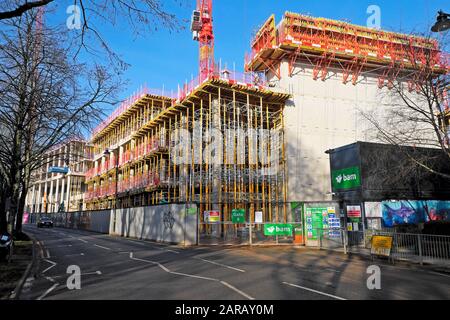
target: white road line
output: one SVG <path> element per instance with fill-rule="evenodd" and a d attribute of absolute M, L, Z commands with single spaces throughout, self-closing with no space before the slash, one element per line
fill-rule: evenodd
<path fill-rule="evenodd" d="M 163 248 L 157 247 L 153 247 L 151 248 L 155 248 L 159 250 L 166 251 L 174 253 L 179 254 L 179 252 L 174 250 Z"/>
<path fill-rule="evenodd" d="M 43 260 L 51 264 L 51 266 L 42 271 L 42 274 L 46 272 L 57 265 L 58 264 L 50 260 L 46 259 Z"/>
<path fill-rule="evenodd" d="M 45 297 L 57 287 L 60 284 L 56 283 L 46 291 L 40 296 L 36 299 L 38 300 L 42 300 Z"/>
<path fill-rule="evenodd" d="M 102 272 L 100 271 L 96 271 L 94 272 L 84 273 L 80 274 L 80 276 L 91 275 L 102 275 Z M 57 276 L 53 277 L 55 278 L 63 278 L 69 276 L 67 275 L 59 275 Z"/>
<path fill-rule="evenodd" d="M 171 271 L 167 268 L 161 264 L 157 262 L 152 261 L 138 258 L 136 258 L 133 256 L 133 252 L 130 252 L 130 259 L 144 262 L 153 264 L 158 266 L 166 272 L 169 273 L 171 273 Z"/>
<path fill-rule="evenodd" d="M 88 243 L 89 242 L 83 239 L 79 238 L 78 239 L 78 240 L 84 242 L 84 243 Z"/>
<path fill-rule="evenodd" d="M 216 265 L 223 267 L 240 272 L 244 273 L 246 271 L 241 269 L 240 269 L 230 266 L 219 263 L 212 261 L 201 258 L 196 258 L 202 261 Z"/>
<path fill-rule="evenodd" d="M 312 292 L 326 296 L 339 300 L 347 300 L 347 299 L 333 295 L 323 292 L 312 289 L 305 287 L 301 286 L 286 282 L 284 282 L 282 283 L 293 287 L 294 287 L 302 289 L 308 291 Z"/>
<path fill-rule="evenodd" d="M 127 241 L 144 246 L 154 248 L 159 250 L 163 250 L 174 253 L 179 254 L 179 252 L 174 250 L 164 248 L 155 246 L 156 245 L 160 245 L 158 244 L 150 243 L 140 242 L 132 240 L 127 239 Z"/>
<path fill-rule="evenodd" d="M 255 298 L 254 298 L 240 290 L 235 287 L 224 281 L 221 281 L 219 282 L 231 289 L 243 296 L 250 300 L 255 300 Z"/>
<path fill-rule="evenodd" d="M 95 244 L 94 245 L 94 246 L 107 250 L 113 250 L 110 248 L 106 247 Z"/>
<path fill-rule="evenodd" d="M 58 248 L 65 247 L 72 247 L 72 245 L 68 244 L 70 245 L 61 245 L 57 246 Z"/>
<path fill-rule="evenodd" d="M 245 297 L 250 300 L 254 300 L 254 298 L 233 286 L 226 282 L 221 280 L 212 278 L 195 275 L 188 274 L 171 271 L 160 263 L 148 260 L 136 258 L 133 257 L 133 253 L 131 251 L 130 254 L 130 259 L 150 263 L 158 266 L 166 272 L 172 274 L 183 276 L 187 277 L 200 279 L 209 281 L 218 282 Z"/>
<path fill-rule="evenodd" d="M 211 281 L 220 281 L 217 279 L 206 277 L 195 275 L 193 275 L 182 273 L 172 271 L 168 271 L 172 274 L 183 276 L 194 278 L 196 278 Z"/>
<path fill-rule="evenodd" d="M 144 246 L 147 246 L 145 245 L 147 244 L 143 243 L 137 241 L 126 239 L 127 241 L 137 244 Z"/>
<path fill-rule="evenodd" d="M 79 253 L 77 254 L 72 254 L 64 255 L 64 257 L 77 256 L 84 256 L 84 253 Z"/>
<path fill-rule="evenodd" d="M 50 257 L 50 253 L 49 249 L 46 249 L 46 257 L 45 258 L 49 259 Z"/>
<path fill-rule="evenodd" d="M 444 277 L 449 277 L 450 279 L 450 275 L 437 272 L 431 271 L 428 272 L 435 275 L 443 276 Z"/>

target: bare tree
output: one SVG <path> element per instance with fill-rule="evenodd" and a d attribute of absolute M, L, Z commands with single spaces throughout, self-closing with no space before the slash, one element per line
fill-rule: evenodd
<path fill-rule="evenodd" d="M 67 34 L 69 38 L 77 43 L 79 49 L 76 53 L 77 55 L 82 48 L 94 55 L 102 57 L 105 52 L 114 66 L 121 70 L 127 67 L 127 63 L 120 58 L 120 55 L 113 51 L 99 29 L 104 26 L 117 27 L 122 23 L 132 33 L 136 35 L 148 34 L 158 30 L 159 25 L 160 26 L 171 31 L 178 31 L 183 29 L 183 25 L 175 15 L 166 10 L 164 4 L 171 3 L 177 5 L 182 6 L 188 2 L 187 0 L 172 0 L 168 1 L 156 0 L 66 0 L 64 1 L 57 1 L 59 5 L 65 6 L 69 9 L 68 23 L 71 23 L 75 29 L 79 29 L 79 32 L 74 32 Z M 0 21 L 18 17 L 31 10 L 38 8 L 45 8 L 47 12 L 51 13 L 56 4 L 56 0 L 37 0 L 33 1 L 21 0 L 14 0 L 0 5 Z M 65 24 L 67 21 L 60 21 Z"/>
<path fill-rule="evenodd" d="M 409 160 L 405 170 L 415 170 L 419 167 L 440 176 L 450 180 L 450 173 L 441 170 L 434 165 L 436 158 L 436 153 L 424 154 L 414 153 L 411 148 L 402 148 L 402 146 L 408 146 L 432 148 L 440 150 L 447 160 L 450 161 L 449 128 L 448 121 L 450 117 L 446 116 L 448 106 L 449 74 L 449 63 L 448 54 L 443 50 L 446 39 L 442 39 L 440 49 L 433 48 L 423 49 L 409 44 L 406 49 L 411 66 L 405 69 L 402 62 L 392 69 L 391 75 L 395 75 L 388 81 L 387 86 L 383 88 L 380 94 L 380 99 L 387 108 L 366 112 L 362 112 L 362 116 L 372 125 L 373 139 L 399 147 L 402 152 Z M 436 42 L 428 36 L 424 42 L 429 44 Z"/>
<path fill-rule="evenodd" d="M 35 32 L 36 12 L 28 11 L 18 18 L 9 20 L 7 29 L 0 32 L 0 133 L 0 175 L 2 180 L 3 196 L 0 200 L 0 231 L 6 229 L 6 199 L 10 199 L 11 205 L 10 209 L 17 222 L 15 228 L 16 232 L 21 232 L 21 222 L 25 199 L 32 173 L 43 166 L 46 160 L 43 155 L 56 145 L 69 137 L 82 135 L 90 129 L 94 123 L 100 119 L 105 105 L 115 103 L 114 97 L 119 85 L 103 66 L 90 66 L 77 63 L 69 58 L 72 54 L 71 46 L 63 47 L 64 30 L 58 29 L 42 28 L 39 32 Z"/>

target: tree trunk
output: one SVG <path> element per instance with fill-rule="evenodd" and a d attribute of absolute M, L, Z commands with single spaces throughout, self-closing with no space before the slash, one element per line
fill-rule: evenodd
<path fill-rule="evenodd" d="M 3 233 L 7 231 L 7 227 L 6 210 L 5 205 L 6 207 L 6 198 L 5 189 L 1 187 L 0 192 L 0 233 Z"/>
<path fill-rule="evenodd" d="M 28 188 L 27 178 L 24 178 L 21 184 L 22 186 L 22 191 L 19 199 L 17 215 L 16 214 L 15 233 L 19 234 L 22 233 L 22 229 L 23 215 L 25 208 L 25 204 Z"/>

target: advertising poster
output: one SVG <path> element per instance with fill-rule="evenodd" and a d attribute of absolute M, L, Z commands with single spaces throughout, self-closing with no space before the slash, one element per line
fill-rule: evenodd
<path fill-rule="evenodd" d="M 403 200 L 399 201 L 383 201 L 381 204 L 383 225 L 386 227 L 391 227 L 404 224 L 417 224 L 432 221 L 450 221 L 450 201 L 424 201 Z"/>

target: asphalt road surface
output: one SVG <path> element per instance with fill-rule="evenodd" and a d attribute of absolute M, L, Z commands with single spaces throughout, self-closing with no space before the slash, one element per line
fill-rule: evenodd
<path fill-rule="evenodd" d="M 392 265 L 379 261 L 372 261 L 355 256 L 349 257 L 339 253 L 292 247 L 201 247 L 185 248 L 146 241 L 121 238 L 78 230 L 57 228 L 49 229 L 39 229 L 32 225 L 25 225 L 24 230 L 39 241 L 38 251 L 39 257 L 35 272 L 36 277 L 30 276 L 26 281 L 19 299 L 84 299 L 118 299 L 122 300 L 173 299 L 205 300 L 216 299 L 299 299 L 303 300 L 336 299 L 450 299 L 450 274 L 398 264 Z M 376 264 L 381 268 L 381 289 L 368 290 L 367 285 L 367 267 Z M 76 265 L 80 268 L 81 289 L 68 289 L 67 282 L 70 275 L 67 267 Z"/>

